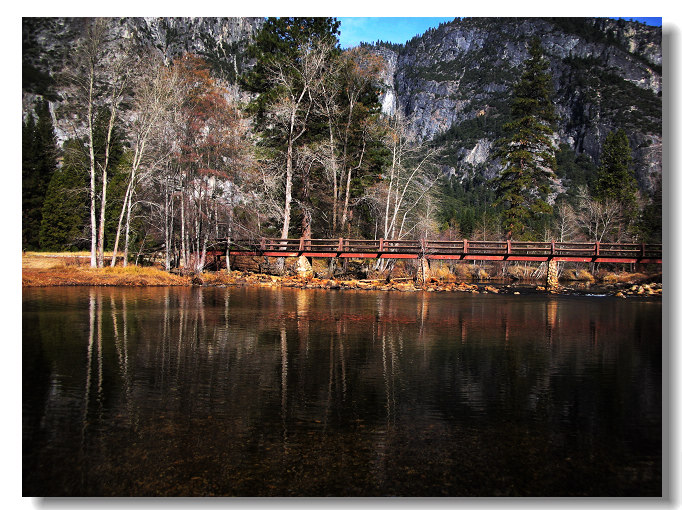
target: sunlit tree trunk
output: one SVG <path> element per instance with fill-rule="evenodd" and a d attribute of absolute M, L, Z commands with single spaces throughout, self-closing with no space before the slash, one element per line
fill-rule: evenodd
<path fill-rule="evenodd" d="M 128 198 L 127 205 L 126 222 L 125 231 L 125 240 L 123 260 L 123 266 L 125 267 L 127 266 L 129 249 L 130 229 L 131 212 L 132 206 L 131 207 L 132 201 L 132 196 Z"/>

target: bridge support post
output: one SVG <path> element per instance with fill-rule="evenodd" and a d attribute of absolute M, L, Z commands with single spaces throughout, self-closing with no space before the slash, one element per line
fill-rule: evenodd
<path fill-rule="evenodd" d="M 298 276 L 305 278 L 311 278 L 313 275 L 313 271 L 311 261 L 308 257 L 302 255 L 298 257 L 296 265 L 296 272 Z"/>
<path fill-rule="evenodd" d="M 329 260 L 327 278 L 330 279 L 334 279 L 334 274 L 336 267 L 337 263 L 337 259 L 335 257 L 331 257 Z"/>
<path fill-rule="evenodd" d="M 429 260 L 424 257 L 420 257 L 418 264 L 419 264 L 417 274 L 417 285 L 424 285 L 428 280 L 430 276 L 430 269 Z"/>
<path fill-rule="evenodd" d="M 554 290 L 559 287 L 558 272 L 558 263 L 555 259 L 548 260 L 548 265 L 546 281 L 546 287 L 548 291 Z"/>

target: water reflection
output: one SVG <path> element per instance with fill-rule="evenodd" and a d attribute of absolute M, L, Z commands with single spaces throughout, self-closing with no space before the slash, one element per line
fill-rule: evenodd
<path fill-rule="evenodd" d="M 661 425 L 661 302 L 533 296 L 414 294 L 241 288 L 225 289 L 26 289 L 23 309 L 24 495 L 660 495 Z"/>

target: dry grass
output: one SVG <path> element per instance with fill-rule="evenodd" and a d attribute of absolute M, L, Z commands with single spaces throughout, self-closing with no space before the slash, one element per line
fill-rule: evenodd
<path fill-rule="evenodd" d="M 231 273 L 220 271 L 215 273 L 207 272 L 200 276 L 183 276 L 169 273 L 160 269 L 134 266 L 97 269 L 89 267 L 89 252 L 63 253 L 42 253 L 28 252 L 22 255 L 22 285 L 26 287 L 47 286 L 177 286 L 200 285 L 227 285 L 257 283 L 261 281 L 261 276 L 254 273 L 235 271 Z M 442 282 L 451 282 L 490 278 L 490 276 L 483 268 L 465 263 L 457 263 L 451 268 L 444 263 L 433 267 L 431 276 Z M 641 273 L 614 273 L 601 270 L 596 279 L 605 284 L 633 284 L 660 279 L 660 275 L 648 275 Z M 564 270 L 561 279 L 594 283 L 595 277 L 584 268 Z M 409 278 L 414 276 L 414 268 L 404 261 L 398 261 L 391 273 L 391 279 Z M 508 275 L 520 279 L 531 279 L 534 268 L 516 265 L 508 267 Z M 327 273 L 327 261 L 313 260 L 318 273 L 323 275 Z M 386 274 L 369 275 L 377 279 L 384 279 Z M 271 275 L 264 278 L 268 285 L 272 284 Z"/>
<path fill-rule="evenodd" d="M 486 280 L 491 278 L 490 274 L 482 267 L 478 266 L 476 266 L 476 278 L 479 280 Z"/>
<path fill-rule="evenodd" d="M 438 279 L 443 280 L 448 280 L 456 278 L 452 274 L 449 267 L 443 264 L 439 267 L 431 267 L 431 276 Z"/>
<path fill-rule="evenodd" d="M 649 276 L 642 273 L 631 273 L 623 272 L 619 273 L 607 272 L 600 271 L 597 276 L 600 281 L 606 284 L 631 283 L 638 283 L 645 280 L 649 278 Z"/>
<path fill-rule="evenodd" d="M 560 279 L 566 281 L 570 281 L 585 282 L 594 283 L 595 279 L 594 275 L 586 269 L 582 268 L 576 269 L 565 270 L 561 272 Z"/>
<path fill-rule="evenodd" d="M 176 275 L 154 268 L 143 268 L 138 266 L 106 268 L 98 269 L 89 267 L 89 265 L 74 264 L 69 256 L 50 257 L 25 255 L 22 259 L 22 285 L 26 287 L 49 286 L 149 286 L 190 285 L 190 277 Z"/>
<path fill-rule="evenodd" d="M 471 280 L 473 273 L 473 266 L 469 264 L 463 263 L 457 263 L 454 267 L 454 271 L 457 278 L 464 280 Z"/>
<path fill-rule="evenodd" d="M 510 265 L 507 269 L 507 275 L 515 279 L 520 280 L 534 280 L 536 279 L 533 275 L 537 268 L 531 266 L 519 265 L 513 264 L 515 265 Z"/>
<path fill-rule="evenodd" d="M 595 281 L 595 279 L 591 272 L 585 269 L 580 269 L 580 270 L 576 272 L 576 280 L 586 282 L 591 282 L 591 283 Z"/>
<path fill-rule="evenodd" d="M 25 252 L 22 256 L 22 269 L 48 269 L 68 267 L 72 266 L 79 267 L 89 267 L 90 263 L 90 252 L 82 251 L 77 252 Z M 105 261 L 111 259 L 112 252 L 104 252 Z"/>

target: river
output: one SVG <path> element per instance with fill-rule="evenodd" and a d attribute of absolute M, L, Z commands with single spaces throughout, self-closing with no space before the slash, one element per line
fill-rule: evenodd
<path fill-rule="evenodd" d="M 24 288 L 22 312 L 23 496 L 661 496 L 662 477 L 662 307 L 661 300 L 579 296 L 312 290 L 243 287 L 223 288 Z"/>

